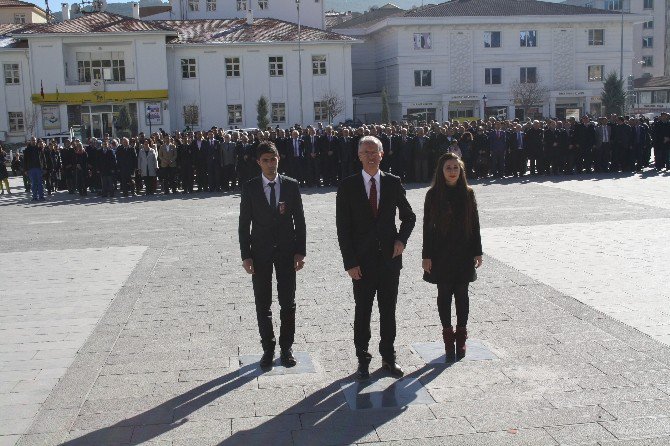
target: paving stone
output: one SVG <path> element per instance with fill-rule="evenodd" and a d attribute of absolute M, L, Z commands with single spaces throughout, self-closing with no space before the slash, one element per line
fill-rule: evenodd
<path fill-rule="evenodd" d="M 660 416 L 637 418 L 609 421 L 601 423 L 606 429 L 619 439 L 631 439 L 650 438 L 662 436 L 670 436 L 670 418 L 667 413 Z"/>
<path fill-rule="evenodd" d="M 556 409 L 544 409 L 525 412 L 511 412 L 485 415 L 475 414 L 465 415 L 478 432 L 484 432 L 510 429 L 540 427 L 568 425 L 612 420 L 614 418 L 604 410 L 596 406 L 587 406 L 585 407 L 564 408 Z"/>
<path fill-rule="evenodd" d="M 615 437 L 598 423 L 588 423 L 584 424 L 579 424 L 563 426 L 549 427 L 546 428 L 547 432 L 560 444 L 592 444 L 599 441 L 615 439 Z"/>

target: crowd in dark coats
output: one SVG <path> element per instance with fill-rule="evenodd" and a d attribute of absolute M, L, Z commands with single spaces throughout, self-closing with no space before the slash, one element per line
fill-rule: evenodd
<path fill-rule="evenodd" d="M 560 120 L 548 119 L 522 122 L 491 119 L 414 125 L 409 123 L 371 124 L 355 128 L 322 125 L 249 131 L 229 130 L 214 127 L 208 131 L 143 134 L 130 138 L 89 139 L 85 145 L 79 140 L 67 141 L 62 145 L 32 138 L 21 156 L 15 156 L 11 163 L 14 174 L 23 174 L 26 187 L 36 200 L 43 199 L 44 189 L 49 195 L 58 190 L 83 196 L 92 193 L 107 197 L 116 195 L 155 194 L 160 186 L 163 193 L 219 192 L 232 190 L 260 173 L 255 154 L 257 145 L 266 139 L 274 142 L 280 154 L 280 172 L 294 178 L 304 187 L 336 186 L 339 181 L 360 169 L 357 152 L 358 139 L 368 135 L 377 136 L 382 142 L 384 153 L 381 168 L 398 176 L 405 182 L 429 182 L 437 159 L 444 153 L 453 152 L 464 160 L 469 178 L 486 178 L 521 177 L 525 175 L 567 175 L 589 172 L 636 172 L 652 167 L 658 171 L 670 169 L 670 114 L 662 113 L 651 121 L 641 117 L 616 116 Z"/>

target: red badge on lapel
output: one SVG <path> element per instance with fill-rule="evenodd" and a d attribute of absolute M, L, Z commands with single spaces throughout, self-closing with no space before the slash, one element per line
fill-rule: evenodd
<path fill-rule="evenodd" d="M 284 215 L 286 211 L 286 203 L 284 202 L 279 202 L 278 205 L 279 214 L 282 215 Z"/>

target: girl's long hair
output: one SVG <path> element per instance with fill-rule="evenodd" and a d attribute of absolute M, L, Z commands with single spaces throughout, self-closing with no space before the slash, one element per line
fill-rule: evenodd
<path fill-rule="evenodd" d="M 432 183 L 427 193 L 426 200 L 429 213 L 428 224 L 443 234 L 450 230 L 457 230 L 462 229 L 467 239 L 472 234 L 473 226 L 473 204 L 470 198 L 471 189 L 467 182 L 464 163 L 458 156 L 452 153 L 445 153 L 438 160 Z M 443 171 L 444 165 L 448 160 L 457 160 L 459 167 L 459 177 L 454 187 L 456 199 L 448 206 L 447 195 L 449 187 L 446 183 Z"/>

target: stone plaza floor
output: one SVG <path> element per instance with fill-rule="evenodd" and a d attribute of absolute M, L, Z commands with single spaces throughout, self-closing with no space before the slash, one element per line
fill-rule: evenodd
<path fill-rule="evenodd" d="M 250 279 L 241 267 L 237 237 L 239 194 L 203 194 L 125 198 L 74 197 L 60 192 L 42 202 L 31 202 L 14 177 L 15 194 L 0 196 L 0 304 L 0 445 L 338 445 L 355 444 L 414 445 L 533 445 L 588 444 L 633 446 L 670 444 L 670 175 L 647 172 L 641 175 L 543 177 L 475 182 L 485 255 L 478 280 L 471 285 L 470 353 L 463 361 L 447 366 L 440 361 L 441 330 L 435 303 L 436 289 L 421 280 L 421 222 L 426 185 L 409 185 L 407 194 L 419 220 L 406 248 L 398 304 L 397 359 L 407 373 L 402 380 L 391 379 L 379 370 L 378 317 L 373 317 L 371 381 L 355 382 L 356 358 L 353 349 L 353 299 L 350 281 L 343 270 L 335 232 L 335 190 L 303 189 L 308 233 L 306 268 L 298 274 L 298 324 L 294 348 L 300 366 L 263 373 L 256 366 L 260 348 Z"/>

